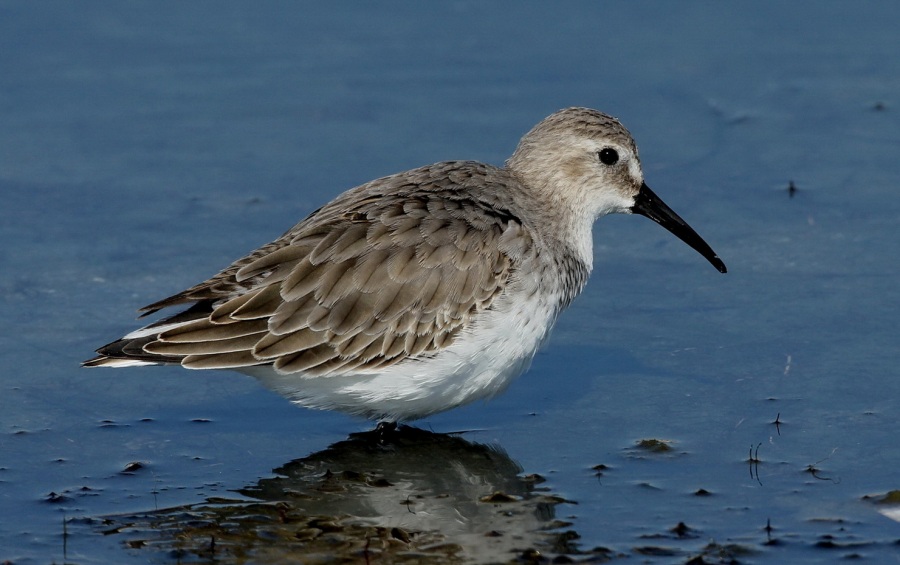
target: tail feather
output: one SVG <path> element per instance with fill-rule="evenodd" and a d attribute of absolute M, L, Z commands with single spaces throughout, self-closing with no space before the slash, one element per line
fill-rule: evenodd
<path fill-rule="evenodd" d="M 207 318 L 212 311 L 213 301 L 202 301 L 196 303 L 186 310 L 155 322 L 101 347 L 96 350 L 97 356 L 83 362 L 82 367 L 123 367 L 140 365 L 179 364 L 185 356 L 152 354 L 147 352 L 143 349 L 146 344 L 156 340 L 157 336 L 167 329 L 200 319 Z"/>

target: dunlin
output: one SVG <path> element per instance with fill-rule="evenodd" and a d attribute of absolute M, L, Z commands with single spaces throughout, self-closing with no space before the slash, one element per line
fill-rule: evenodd
<path fill-rule="evenodd" d="M 525 369 L 561 313 L 584 286 L 592 269 L 592 224 L 609 213 L 641 214 L 655 221 L 700 253 L 723 274 L 726 266 L 696 232 L 649 189 L 644 182 L 636 145 L 628 131 L 614 118 L 593 109 L 569 108 L 550 115 L 524 136 L 504 168 L 472 161 L 445 161 L 374 180 L 343 193 L 273 241 L 247 255 L 208 280 L 142 309 L 146 315 L 171 306 L 184 309 L 100 348 L 84 366 L 118 367 L 153 364 L 177 364 L 190 369 L 233 369 L 255 377 L 296 404 L 312 408 L 337 410 L 389 422 L 416 419 L 499 393 Z"/>

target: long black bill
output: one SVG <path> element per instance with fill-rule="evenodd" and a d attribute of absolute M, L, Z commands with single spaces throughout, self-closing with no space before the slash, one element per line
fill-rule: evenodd
<path fill-rule="evenodd" d="M 659 198 L 644 182 L 631 209 L 633 213 L 645 216 L 658 223 L 702 255 L 721 273 L 727 273 L 725 264 L 699 235 L 680 217 Z"/>

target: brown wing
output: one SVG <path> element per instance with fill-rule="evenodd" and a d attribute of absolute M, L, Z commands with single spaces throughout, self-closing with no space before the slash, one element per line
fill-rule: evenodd
<path fill-rule="evenodd" d="M 429 354 L 450 345 L 478 312 L 488 308 L 508 283 L 517 251 L 527 246 L 527 235 L 513 215 L 467 196 L 465 192 L 430 190 L 398 195 L 356 195 L 355 202 L 335 203 L 298 225 L 295 229 L 202 284 L 147 308 L 152 309 L 193 301 L 211 303 L 210 312 L 197 311 L 197 319 L 142 341 L 143 355 L 166 361 L 177 359 L 189 368 L 235 368 L 272 363 L 279 372 L 316 376 L 382 367 L 416 356 Z"/>

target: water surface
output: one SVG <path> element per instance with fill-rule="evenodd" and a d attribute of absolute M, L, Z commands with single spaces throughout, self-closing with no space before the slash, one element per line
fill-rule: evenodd
<path fill-rule="evenodd" d="M 575 559 L 627 557 L 656 562 L 811 563 L 859 557 L 869 562 L 899 562 L 897 508 L 877 501 L 898 488 L 898 187 L 900 41 L 893 4 L 835 2 L 754 4 L 743 8 L 705 4 L 442 5 L 0 3 L 0 559 L 15 563 L 173 562 L 197 551 L 199 560 L 227 559 L 226 543 L 205 555 L 201 538 L 172 554 L 180 511 L 204 520 L 227 515 L 248 539 L 278 514 L 276 499 L 325 479 L 321 463 L 350 483 L 344 515 L 357 512 L 366 524 L 340 522 L 355 537 L 416 550 L 438 539 L 460 546 L 452 555 L 473 558 L 488 550 L 472 541 L 493 530 L 523 541 L 502 546 L 491 559 L 511 559 L 532 549 Z M 371 424 L 338 414 L 305 411 L 262 389 L 252 379 L 225 372 L 187 372 L 176 368 L 89 371 L 77 367 L 96 347 L 136 326 L 130 314 L 139 307 L 201 280 L 274 237 L 344 189 L 378 176 L 443 159 L 477 159 L 500 164 L 523 133 L 550 112 L 571 105 L 592 106 L 618 116 L 637 138 L 648 184 L 704 236 L 730 268 L 723 277 L 680 241 L 639 216 L 605 218 L 595 228 L 595 273 L 529 371 L 492 403 L 476 403 L 417 423 L 436 432 L 466 431 L 445 452 L 436 438 L 430 452 L 449 468 L 417 479 L 414 450 L 365 466 L 365 460 L 328 459 L 349 435 Z M 427 522 L 391 523 L 397 497 L 427 493 L 417 514 L 439 517 Z M 501 520 L 496 490 L 511 496 L 520 520 Z M 314 506 L 291 506 L 292 517 L 324 511 Z M 383 494 L 395 504 L 390 512 L 371 503 Z M 458 507 L 463 517 L 453 523 L 440 513 Z"/>

